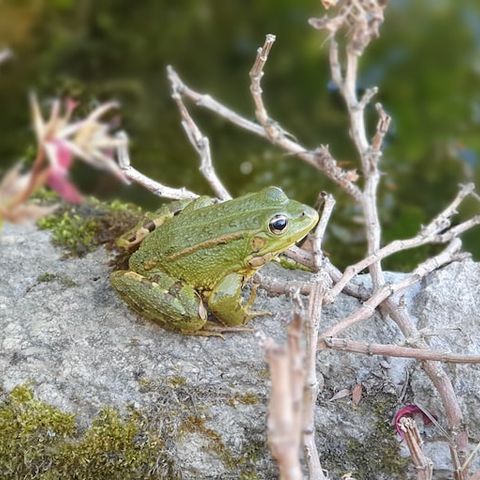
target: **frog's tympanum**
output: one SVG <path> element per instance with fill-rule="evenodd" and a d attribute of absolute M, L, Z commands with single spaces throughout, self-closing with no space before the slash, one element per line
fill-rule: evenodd
<path fill-rule="evenodd" d="M 127 248 L 139 242 L 141 246 L 129 258 L 129 270 L 112 272 L 111 282 L 120 295 L 136 312 L 158 323 L 165 328 L 188 334 L 208 335 L 210 328 L 206 323 L 208 310 L 226 327 L 241 327 L 251 318 L 260 313 L 251 310 L 255 295 L 254 291 L 243 305 L 241 291 L 245 281 L 261 267 L 305 236 L 314 226 L 318 220 L 318 214 L 314 209 L 288 198 L 280 188 L 270 187 L 220 204 L 208 197 L 201 197 L 188 203 L 176 202 L 159 210 L 146 225 L 129 232 L 119 239 L 118 245 Z"/>

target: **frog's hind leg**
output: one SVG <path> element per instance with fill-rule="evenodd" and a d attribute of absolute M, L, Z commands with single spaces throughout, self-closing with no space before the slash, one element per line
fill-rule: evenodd
<path fill-rule="evenodd" d="M 131 271 L 116 271 L 111 274 L 111 283 L 122 298 L 131 308 L 141 315 L 160 324 L 164 328 L 187 334 L 198 334 L 207 321 L 207 312 L 199 295 L 193 288 L 163 273 L 157 273 L 148 278 Z"/>

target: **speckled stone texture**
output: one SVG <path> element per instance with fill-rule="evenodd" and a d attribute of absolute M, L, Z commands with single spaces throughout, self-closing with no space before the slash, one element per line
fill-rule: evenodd
<path fill-rule="evenodd" d="M 101 248 L 79 259 L 65 258 L 61 249 L 50 244 L 49 233 L 30 226 L 5 225 L 0 234 L 0 378 L 5 392 L 28 381 L 40 399 L 77 415 L 80 426 L 86 426 L 102 406 L 109 405 L 123 411 L 132 406 L 145 412 L 163 428 L 173 457 L 185 479 L 209 479 L 250 478 L 267 479 L 276 478 L 276 471 L 266 445 L 266 408 L 269 385 L 267 367 L 255 333 L 226 334 L 225 339 L 184 336 L 166 331 L 132 313 L 117 297 L 109 284 L 111 254 Z M 398 459 L 397 452 L 390 458 L 398 443 L 390 426 L 399 396 L 405 392 L 402 403 L 417 402 L 432 410 L 445 425 L 441 407 L 419 365 L 412 361 L 325 351 L 318 358 L 318 370 L 324 374 L 325 386 L 319 396 L 317 413 L 318 443 L 324 465 L 334 477 L 352 470 L 354 478 L 414 478 L 412 472 L 393 465 Z M 431 275 L 420 285 L 406 293 L 405 299 L 421 328 L 427 328 L 440 335 L 429 338 L 433 349 L 480 354 L 480 265 L 470 261 L 450 265 Z M 480 367 L 471 365 L 448 366 L 472 435 L 472 447 L 480 434 Z M 255 308 L 272 312 L 271 316 L 257 319 L 250 324 L 254 330 L 283 341 L 293 305 L 285 296 L 270 298 L 260 289 Z M 348 338 L 386 343 L 403 341 L 391 322 L 375 317 L 351 330 Z M 450 478 L 446 445 L 439 432 L 426 431 L 427 450 L 436 464 L 435 479 Z M 343 296 L 325 310 L 324 321 L 327 326 L 359 306 L 355 299 Z M 363 384 L 363 395 L 359 405 L 354 407 L 350 397 L 329 401 L 337 391 L 350 388 L 357 383 Z M 309 274 L 282 270 L 277 266 L 267 266 L 266 275 L 299 279 Z M 201 428 L 185 428 L 186 420 L 193 417 L 201 420 Z M 392 282 L 400 274 L 391 274 Z"/>

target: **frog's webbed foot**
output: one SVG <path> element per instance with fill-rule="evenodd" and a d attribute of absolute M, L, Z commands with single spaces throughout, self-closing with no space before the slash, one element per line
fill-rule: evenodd
<path fill-rule="evenodd" d="M 242 295 L 243 277 L 236 273 L 231 273 L 224 278 L 212 291 L 208 298 L 208 305 L 213 314 L 229 327 L 237 327 L 246 324 L 252 317 L 271 314 L 270 312 L 262 311 L 254 311 L 250 309 L 256 299 L 256 286 L 252 286 L 252 291 L 248 300 L 243 306 L 242 301 Z"/>
<path fill-rule="evenodd" d="M 244 307 L 245 310 L 250 318 L 253 318 L 259 316 L 267 316 L 271 315 L 271 312 L 267 310 L 252 310 L 251 308 L 253 305 L 257 295 L 257 290 L 259 286 L 259 284 L 255 283 L 253 283 L 251 289 L 250 295 Z"/>

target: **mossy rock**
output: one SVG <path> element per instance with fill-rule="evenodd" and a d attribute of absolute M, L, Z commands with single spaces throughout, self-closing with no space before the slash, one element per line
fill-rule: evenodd
<path fill-rule="evenodd" d="M 0 406 L 0 478 L 4 479 L 79 480 L 123 479 L 122 480 L 178 478 L 173 470 L 170 462 L 164 455 L 163 442 L 154 429 L 150 429 L 141 413 L 133 410 L 124 418 L 112 408 L 104 408 L 93 421 L 90 427 L 82 432 L 78 431 L 75 416 L 36 399 L 28 386 L 19 386 L 3 397 Z"/>
<path fill-rule="evenodd" d="M 52 234 L 52 239 L 54 243 L 64 248 L 67 254 L 74 256 L 82 256 L 101 245 L 112 247 L 115 241 L 120 235 L 134 226 L 143 215 L 140 207 L 116 200 L 109 202 L 103 202 L 91 197 L 84 203 L 80 205 L 73 205 L 61 204 L 54 213 L 39 220 L 38 224 L 39 228 L 50 230 Z M 41 196 L 40 201 L 50 203 L 54 201 L 50 196 L 45 197 Z"/>

